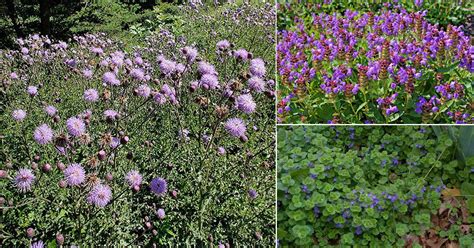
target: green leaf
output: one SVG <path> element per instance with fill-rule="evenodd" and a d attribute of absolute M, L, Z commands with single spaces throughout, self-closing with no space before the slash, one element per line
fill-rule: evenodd
<path fill-rule="evenodd" d="M 300 239 L 303 239 L 309 236 L 313 233 L 313 229 L 311 226 L 305 225 L 295 225 L 292 229 L 292 233 L 297 237 Z"/>
<path fill-rule="evenodd" d="M 343 244 L 353 244 L 354 234 L 352 233 L 347 233 L 343 235 L 342 234 L 341 240 Z"/>
<path fill-rule="evenodd" d="M 358 108 L 357 107 L 356 114 L 364 107 L 369 103 L 367 102 L 362 103 Z"/>
<path fill-rule="evenodd" d="M 399 223 L 397 224 L 396 225 L 396 233 L 400 236 L 402 236 L 409 232 L 409 229 L 407 225 L 405 224 Z"/>
<path fill-rule="evenodd" d="M 438 67 L 437 72 L 441 73 L 445 73 L 449 72 L 458 66 L 460 62 L 455 62 L 457 63 L 454 63 L 448 66 L 439 68 Z"/>

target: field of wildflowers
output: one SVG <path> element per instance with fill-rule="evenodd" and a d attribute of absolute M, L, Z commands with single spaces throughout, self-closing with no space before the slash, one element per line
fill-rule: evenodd
<path fill-rule="evenodd" d="M 274 244 L 275 229 L 274 102 L 274 39 L 275 11 L 272 6 L 225 5 L 216 8 L 198 7 L 181 7 L 182 18 L 190 24 L 150 33 L 139 46 L 131 47 L 102 33 L 79 35 L 68 41 L 61 41 L 37 34 L 17 39 L 16 49 L 0 51 L 1 104 L 0 121 L 0 212 L 0 245 L 7 247 L 139 246 L 147 247 L 188 245 L 230 247 L 248 244 L 270 246 Z"/>
<path fill-rule="evenodd" d="M 278 121 L 282 123 L 454 123 L 462 124 L 474 122 L 474 109 L 473 94 L 474 70 L 472 38 L 462 27 L 449 24 L 441 27 L 432 16 L 436 10 L 425 11 L 423 1 L 413 1 L 410 11 L 396 1 L 384 3 L 376 12 L 370 10 L 348 9 L 336 11 L 334 7 L 340 1 L 325 1 L 319 5 L 289 4 L 281 4 L 278 9 L 278 19 L 279 25 L 277 51 L 278 83 Z M 426 19 L 427 13 L 431 18 Z"/>
<path fill-rule="evenodd" d="M 277 218 L 278 226 L 277 235 L 279 247 L 473 247 L 474 209 L 474 127 L 404 126 L 369 127 L 329 126 L 283 126 L 278 128 L 277 189 Z"/>

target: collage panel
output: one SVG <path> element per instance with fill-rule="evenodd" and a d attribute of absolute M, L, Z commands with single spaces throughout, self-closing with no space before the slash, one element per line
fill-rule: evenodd
<path fill-rule="evenodd" d="M 0 247 L 220 247 L 273 247 L 275 243 L 275 85 L 275 27 L 276 13 L 274 4 L 257 1 L 53 1 L 49 0 L 29 1 L 0 1 L 0 179 Z"/>
<path fill-rule="evenodd" d="M 317 124 L 350 124 L 354 123 L 377 124 L 459 124 L 474 123 L 474 73 L 474 49 L 472 45 L 472 36 L 474 32 L 472 22 L 473 1 L 444 1 L 426 0 L 404 1 L 325 1 L 283 1 L 278 4 L 277 30 L 278 110 L 278 122 L 286 124 L 298 123 Z"/>
<path fill-rule="evenodd" d="M 468 248 L 474 245 L 472 231 L 474 220 L 474 146 L 474 126 L 332 126 L 278 126 L 277 157 L 277 243 L 278 247 L 461 247 Z"/>

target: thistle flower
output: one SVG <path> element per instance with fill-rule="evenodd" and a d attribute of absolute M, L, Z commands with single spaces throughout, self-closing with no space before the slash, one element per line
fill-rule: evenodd
<path fill-rule="evenodd" d="M 89 90 L 85 90 L 83 96 L 84 100 L 88 102 L 94 102 L 98 101 L 99 97 L 97 90 L 93 89 L 87 89 Z"/>
<path fill-rule="evenodd" d="M 250 55 L 245 49 L 239 49 L 235 51 L 234 52 L 234 57 L 235 57 L 240 60 L 245 61 L 247 61 L 249 59 Z"/>
<path fill-rule="evenodd" d="M 21 109 L 17 109 L 12 112 L 12 116 L 14 120 L 19 121 L 23 121 L 23 120 L 26 116 L 26 111 L 25 111 Z"/>
<path fill-rule="evenodd" d="M 176 62 L 170 60 L 164 59 L 163 59 L 159 65 L 159 68 L 162 73 L 166 75 L 170 75 L 174 73 L 175 73 L 176 69 Z"/>
<path fill-rule="evenodd" d="M 14 182 L 16 188 L 21 192 L 27 192 L 31 190 L 31 187 L 36 179 L 35 175 L 33 173 L 30 169 L 22 168 L 23 169 L 19 169 L 15 177 Z"/>
<path fill-rule="evenodd" d="M 235 137 L 243 137 L 246 131 L 246 126 L 243 120 L 239 118 L 231 118 L 230 120 L 229 118 L 225 124 L 225 128 L 228 133 Z"/>
<path fill-rule="evenodd" d="M 241 111 L 247 114 L 250 114 L 254 112 L 256 108 L 256 104 L 253 99 L 252 95 L 248 94 L 244 94 L 237 97 L 236 102 L 236 107 Z"/>
<path fill-rule="evenodd" d="M 120 144 L 120 139 L 116 137 L 112 137 L 110 142 L 109 144 L 110 148 L 114 149 L 118 147 Z"/>
<path fill-rule="evenodd" d="M 70 117 L 66 122 L 66 126 L 69 134 L 75 137 L 81 136 L 81 135 L 85 133 L 86 129 L 85 123 L 80 119 L 76 117 Z"/>
<path fill-rule="evenodd" d="M 36 96 L 38 92 L 38 88 L 35 86 L 28 86 L 27 91 L 28 94 L 32 97 Z"/>
<path fill-rule="evenodd" d="M 139 172 L 135 170 L 130 170 L 132 171 L 128 172 L 125 178 L 130 187 L 140 186 L 142 182 L 142 177 L 140 173 Z"/>
<path fill-rule="evenodd" d="M 88 79 L 91 79 L 93 75 L 93 71 L 89 69 L 84 69 L 82 72 L 83 76 Z"/>
<path fill-rule="evenodd" d="M 50 106 L 46 106 L 44 109 L 47 114 L 52 117 L 55 115 L 56 115 L 57 111 L 57 110 L 54 106 L 48 105 Z"/>
<path fill-rule="evenodd" d="M 158 218 L 162 220 L 163 219 L 165 218 L 165 213 L 164 209 L 161 208 L 157 210 L 157 214 Z"/>
<path fill-rule="evenodd" d="M 107 72 L 103 75 L 102 79 L 104 83 L 114 86 L 120 85 L 120 80 L 118 80 L 115 73 L 111 72 Z"/>
<path fill-rule="evenodd" d="M 167 100 L 166 99 L 164 95 L 160 93 L 155 93 L 155 96 L 154 94 L 153 99 L 157 104 L 161 105 L 165 104 Z"/>
<path fill-rule="evenodd" d="M 248 82 L 249 88 L 255 91 L 255 92 L 259 92 L 259 93 L 265 90 L 265 83 L 261 78 L 254 76 L 248 80 Z"/>
<path fill-rule="evenodd" d="M 44 242 L 40 240 L 36 242 L 35 242 L 30 245 L 30 248 L 44 248 Z"/>
<path fill-rule="evenodd" d="M 144 84 L 140 85 L 136 90 L 137 95 L 138 95 L 142 97 L 147 98 L 149 97 L 151 93 L 151 89 L 148 85 Z"/>
<path fill-rule="evenodd" d="M 208 62 L 202 61 L 198 63 L 198 71 L 201 75 L 208 74 L 214 75 L 218 75 L 218 74 L 213 65 L 209 64 Z"/>
<path fill-rule="evenodd" d="M 266 70 L 264 61 L 260 58 L 255 58 L 257 59 L 252 59 L 250 62 L 250 69 L 249 67 L 250 73 L 254 76 L 258 77 L 262 77 L 266 74 Z"/>
<path fill-rule="evenodd" d="M 18 74 L 16 72 L 12 72 L 10 75 L 10 79 L 14 80 L 19 78 Z"/>
<path fill-rule="evenodd" d="M 258 195 L 259 194 L 255 191 L 257 190 L 252 189 L 251 188 L 248 192 L 249 197 L 252 199 L 256 199 Z"/>
<path fill-rule="evenodd" d="M 231 45 L 230 45 L 229 41 L 225 40 L 220 40 L 222 41 L 219 41 L 216 45 L 219 50 L 225 50 L 229 49 Z"/>
<path fill-rule="evenodd" d="M 130 71 L 130 76 L 135 79 L 139 81 L 144 81 L 145 79 L 145 74 L 143 70 L 139 68 L 135 68 Z"/>
<path fill-rule="evenodd" d="M 156 178 L 155 178 L 151 181 L 150 186 L 152 192 L 159 196 L 162 196 L 166 194 L 167 190 L 167 181 L 164 179 L 160 177 Z"/>
<path fill-rule="evenodd" d="M 219 147 L 218 146 L 217 151 L 219 155 L 223 155 L 227 152 L 226 151 L 224 147 Z"/>
<path fill-rule="evenodd" d="M 68 165 L 68 167 L 63 171 L 67 184 L 71 186 L 77 186 L 81 184 L 85 181 L 85 172 L 83 168 L 80 164 L 75 163 Z"/>
<path fill-rule="evenodd" d="M 198 54 L 198 52 L 195 48 L 187 46 L 182 49 L 182 51 L 185 56 L 188 63 L 193 63 L 195 60 Z"/>
<path fill-rule="evenodd" d="M 89 203 L 102 208 L 106 206 L 110 201 L 112 197 L 112 192 L 110 187 L 106 185 L 102 184 L 96 184 L 92 189 L 89 194 L 87 198 L 87 200 Z"/>
<path fill-rule="evenodd" d="M 53 132 L 51 128 L 46 124 L 43 124 L 38 127 L 35 130 L 33 135 L 35 140 L 38 144 L 43 145 L 47 144 L 52 141 L 53 137 Z"/>
<path fill-rule="evenodd" d="M 107 121 L 108 120 L 115 120 L 117 119 L 119 114 L 115 110 L 107 109 L 109 110 L 105 110 L 103 114 Z"/>
<path fill-rule="evenodd" d="M 219 84 L 217 76 L 216 76 L 212 74 L 203 74 L 200 80 L 200 84 L 203 88 L 208 89 L 215 89 L 219 88 Z"/>

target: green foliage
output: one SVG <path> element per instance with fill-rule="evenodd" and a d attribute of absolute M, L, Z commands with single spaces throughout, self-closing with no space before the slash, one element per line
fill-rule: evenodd
<path fill-rule="evenodd" d="M 360 127 L 296 126 L 278 128 L 277 159 L 278 238 L 282 247 L 302 245 L 317 247 L 342 247 L 349 245 L 356 247 L 403 247 L 406 235 L 421 235 L 426 230 L 432 227 L 431 214 L 436 213 L 441 205 L 440 191 L 444 188 L 460 188 L 463 195 L 471 194 L 473 179 L 472 166 L 465 165 L 456 159 L 456 143 L 452 142 L 447 131 L 435 132 L 432 127 Z M 469 239 L 459 231 L 459 223 L 437 234 L 468 243 Z"/>

